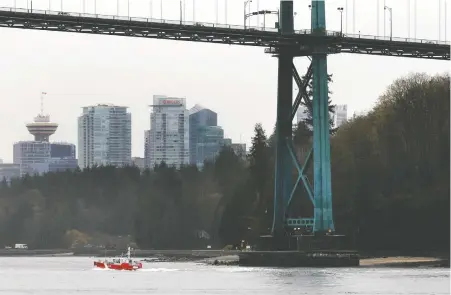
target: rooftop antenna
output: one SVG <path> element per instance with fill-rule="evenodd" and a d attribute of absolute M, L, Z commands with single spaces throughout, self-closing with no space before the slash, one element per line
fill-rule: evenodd
<path fill-rule="evenodd" d="M 385 38 L 386 34 L 386 12 L 385 14 L 386 1 L 384 0 L 383 4 L 384 6 L 383 21 L 383 34 L 385 35 L 383 35 Z"/>
<path fill-rule="evenodd" d="M 417 0 L 414 0 L 414 39 L 416 39 L 417 35 Z"/>
<path fill-rule="evenodd" d="M 411 13 L 410 0 L 407 0 L 407 4 L 408 16 L 408 37 L 410 40 L 411 32 L 411 22 L 410 17 L 411 19 Z"/>
<path fill-rule="evenodd" d="M 44 96 L 48 94 L 45 92 L 41 92 L 41 94 L 40 101 L 41 99 L 40 113 L 43 117 L 44 114 Z"/>
<path fill-rule="evenodd" d="M 379 22 L 380 18 L 379 14 L 380 8 L 380 4 L 379 0 L 377 0 L 377 8 L 376 6 L 377 12 L 377 18 L 376 16 L 377 20 L 377 31 L 376 35 L 379 36 Z M 409 1 L 411 0 L 407 0 Z"/>
<path fill-rule="evenodd" d="M 348 7 L 348 0 L 346 0 L 345 6 L 346 12 L 345 10 L 346 22 L 346 28 L 345 30 L 347 35 L 348 31 L 348 10 L 349 12 Z"/>
<path fill-rule="evenodd" d="M 353 34 L 355 34 L 355 19 L 356 15 L 355 11 L 356 5 L 355 0 L 353 0 Z"/>

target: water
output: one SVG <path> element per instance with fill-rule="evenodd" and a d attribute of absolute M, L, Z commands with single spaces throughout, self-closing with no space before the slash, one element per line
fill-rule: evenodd
<path fill-rule="evenodd" d="M 145 269 L 135 272 L 124 272 L 92 269 L 93 259 L 76 257 L 58 258 L 28 258 L 0 258 L 0 293 L 9 295 L 24 294 L 58 295 L 79 294 L 109 295 L 114 294 L 172 294 L 176 295 L 189 294 L 193 295 L 204 294 L 262 295 L 321 294 L 333 295 L 338 294 L 386 295 L 395 294 L 417 295 L 422 294 L 450 294 L 450 276 L 449 269 L 424 268 L 420 269 L 366 268 L 330 269 L 293 269 L 247 268 L 222 266 L 218 267 L 191 263 L 150 263 L 144 264 Z"/>

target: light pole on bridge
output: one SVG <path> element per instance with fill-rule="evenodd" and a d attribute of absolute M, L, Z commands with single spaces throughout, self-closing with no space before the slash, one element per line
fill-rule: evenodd
<path fill-rule="evenodd" d="M 444 26 L 445 24 L 444 33 L 445 34 L 444 39 L 445 43 L 447 40 L 447 1 L 445 0 L 444 4 L 445 16 L 444 16 L 445 18 L 444 23 L 445 21 Z"/>
<path fill-rule="evenodd" d="M 183 19 L 183 15 L 182 4 L 182 0 L 180 0 L 179 3 L 179 7 L 180 13 L 179 11 L 180 15 L 180 25 L 182 25 Z"/>
<path fill-rule="evenodd" d="M 224 3 L 225 18 L 225 24 L 228 24 L 227 15 L 228 9 L 227 0 L 225 0 Z"/>
<path fill-rule="evenodd" d="M 278 23 L 280 22 L 279 19 L 279 11 L 261 10 L 262 11 L 258 11 L 246 14 L 245 17 L 245 23 L 247 19 L 248 18 L 252 16 L 256 16 L 263 15 L 264 18 L 263 23 L 263 29 L 265 29 L 266 25 L 266 14 L 277 14 L 278 18 Z"/>
<path fill-rule="evenodd" d="M 387 6 L 384 6 L 384 10 L 388 10 L 390 14 L 390 41 L 392 41 L 392 26 L 393 22 L 392 15 L 392 8 Z"/>
<path fill-rule="evenodd" d="M 343 12 L 344 8 L 342 7 L 338 7 L 337 9 L 340 13 L 341 20 L 340 31 L 340 35 L 343 36 Z"/>
<path fill-rule="evenodd" d="M 246 13 L 246 8 L 248 4 L 252 2 L 252 0 L 245 0 L 244 3 L 244 29 L 246 29 L 246 18 L 247 20 Z"/>

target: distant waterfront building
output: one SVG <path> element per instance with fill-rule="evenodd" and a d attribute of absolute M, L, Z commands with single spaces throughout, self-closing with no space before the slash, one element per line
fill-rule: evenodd
<path fill-rule="evenodd" d="M 224 138 L 223 144 L 225 145 L 223 146 L 231 146 L 232 144 L 232 139 L 228 138 Z"/>
<path fill-rule="evenodd" d="M 205 161 L 213 161 L 219 153 L 221 148 L 224 144 L 224 132 L 222 128 L 217 125 L 217 113 L 214 112 L 199 105 L 195 105 L 189 112 L 189 126 L 190 134 L 189 138 L 190 152 L 190 164 L 197 165 L 198 167 L 202 167 Z"/>
<path fill-rule="evenodd" d="M 354 118 L 359 117 L 365 116 L 368 115 L 369 111 L 370 110 L 358 110 L 360 111 L 355 111 L 352 117 Z"/>
<path fill-rule="evenodd" d="M 14 144 L 13 151 L 13 163 L 20 166 L 20 175 L 23 176 L 27 174 L 31 175 L 40 174 L 48 172 L 48 163 L 50 159 L 50 142 L 28 141 L 22 141 Z"/>
<path fill-rule="evenodd" d="M 33 122 L 26 124 L 27 129 L 34 137 L 35 141 L 21 141 L 14 144 L 13 151 L 13 163 L 20 166 L 20 175 L 23 176 L 27 174 L 31 175 L 40 174 L 48 172 L 55 172 L 70 169 L 75 169 L 77 166 L 75 151 L 75 145 L 67 143 L 49 143 L 50 136 L 54 134 L 58 128 L 58 124 L 50 122 L 50 115 L 44 114 L 43 107 L 43 96 L 47 93 L 42 93 L 41 98 L 41 112 L 35 117 Z"/>
<path fill-rule="evenodd" d="M 3 163 L 0 163 L 0 181 L 6 180 L 7 183 L 10 183 L 12 179 L 17 178 L 19 178 L 21 176 L 20 171 L 20 165 L 16 164 L 6 163 L 1 162 Z"/>
<path fill-rule="evenodd" d="M 244 160 L 246 159 L 247 152 L 246 151 L 246 144 L 240 143 L 232 143 L 231 146 L 236 155 Z"/>
<path fill-rule="evenodd" d="M 69 170 L 73 170 L 77 169 L 78 165 L 78 162 L 76 158 L 68 157 L 64 157 L 66 158 L 51 158 L 48 162 L 48 172 L 60 172 Z"/>
<path fill-rule="evenodd" d="M 145 130 L 144 135 L 144 156 L 145 168 L 151 168 L 150 161 L 150 144 L 151 146 L 150 137 L 150 130 Z"/>
<path fill-rule="evenodd" d="M 145 158 L 137 157 L 133 157 L 132 160 L 132 164 L 137 167 L 141 170 L 144 170 L 146 166 L 145 165 Z"/>
<path fill-rule="evenodd" d="M 336 105 L 335 108 L 334 121 L 334 125 L 335 127 L 339 127 L 345 123 L 347 122 L 347 105 Z"/>
<path fill-rule="evenodd" d="M 196 155 L 194 164 L 196 164 L 199 168 L 203 167 L 203 166 L 206 161 L 213 162 L 219 154 L 224 144 L 224 132 L 222 128 L 218 126 L 209 126 L 198 129 L 199 134 L 198 141 L 195 146 L 195 155 Z"/>
<path fill-rule="evenodd" d="M 74 144 L 61 142 L 62 143 L 54 142 L 50 144 L 50 154 L 51 158 L 76 158 L 76 148 Z"/>
<path fill-rule="evenodd" d="M 148 146 L 146 157 L 146 162 L 150 168 L 163 162 L 170 166 L 174 166 L 178 168 L 189 163 L 189 115 L 186 106 L 186 98 L 180 98 L 170 97 L 159 95 L 154 95 L 153 100 L 152 111 L 150 117 L 150 122 L 151 128 L 148 134 L 148 139 L 146 142 Z"/>
<path fill-rule="evenodd" d="M 99 104 L 99 105 L 83 107 L 83 113 L 78 119 L 78 164 L 81 169 L 96 165 L 105 165 L 122 166 L 131 164 L 131 114 L 127 112 L 127 107 L 108 104 Z"/>

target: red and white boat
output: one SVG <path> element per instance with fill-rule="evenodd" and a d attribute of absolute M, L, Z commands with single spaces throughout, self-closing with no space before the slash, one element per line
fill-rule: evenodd
<path fill-rule="evenodd" d="M 134 261 L 131 257 L 131 249 L 129 246 L 127 251 L 126 256 L 122 256 L 109 259 L 99 260 L 94 262 L 94 266 L 98 268 L 107 269 L 105 268 L 116 270 L 121 270 L 134 271 L 142 268 L 142 263 L 138 261 Z"/>

